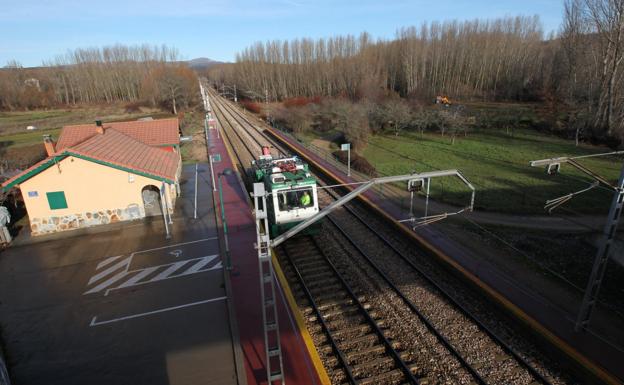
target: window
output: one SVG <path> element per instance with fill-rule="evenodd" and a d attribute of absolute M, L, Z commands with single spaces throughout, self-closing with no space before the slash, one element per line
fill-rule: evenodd
<path fill-rule="evenodd" d="M 302 189 L 278 192 L 277 199 L 278 197 L 279 209 L 281 211 L 288 211 L 297 208 L 305 208 L 313 206 L 313 198 L 312 189 L 310 188 L 308 189 Z"/>
<path fill-rule="evenodd" d="M 56 192 L 47 192 L 46 194 L 48 201 L 49 206 L 52 210 L 69 208 L 68 207 L 65 195 L 63 191 L 60 191 Z"/>

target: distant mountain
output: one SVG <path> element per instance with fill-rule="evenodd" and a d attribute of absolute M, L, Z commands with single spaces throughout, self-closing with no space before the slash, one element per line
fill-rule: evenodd
<path fill-rule="evenodd" d="M 190 67 L 196 69 L 206 69 L 219 64 L 223 64 L 223 62 L 217 61 L 212 60 L 212 59 L 202 57 L 186 61 L 186 62 L 189 66 Z"/>

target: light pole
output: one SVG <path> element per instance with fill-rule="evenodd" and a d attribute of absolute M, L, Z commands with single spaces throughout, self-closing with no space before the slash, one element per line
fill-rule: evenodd
<path fill-rule="evenodd" d="M 227 168 L 218 174 L 219 197 L 221 213 L 221 217 L 225 242 L 226 264 L 226 270 L 232 270 L 228 238 L 227 225 L 224 208 L 223 199 L 222 186 L 222 182 L 221 177 L 225 175 L 232 175 L 233 173 L 231 169 Z"/>

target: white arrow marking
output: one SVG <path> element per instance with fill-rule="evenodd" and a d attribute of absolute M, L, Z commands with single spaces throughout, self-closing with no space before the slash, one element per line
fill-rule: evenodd
<path fill-rule="evenodd" d="M 182 254 L 183 254 L 183 251 L 179 249 L 175 249 L 177 250 L 170 251 L 169 254 L 173 255 L 176 259 L 177 258 Z"/>

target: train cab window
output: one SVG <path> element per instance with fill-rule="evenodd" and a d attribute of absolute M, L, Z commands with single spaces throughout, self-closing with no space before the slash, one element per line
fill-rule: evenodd
<path fill-rule="evenodd" d="M 305 208 L 309 207 L 313 205 L 313 198 L 312 189 L 303 189 L 299 190 L 278 192 L 279 211 L 288 211 L 297 208 Z"/>

